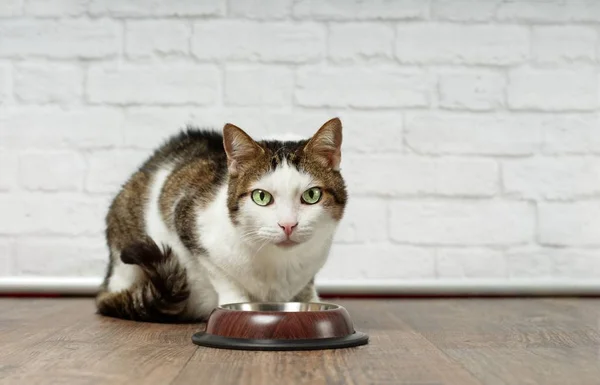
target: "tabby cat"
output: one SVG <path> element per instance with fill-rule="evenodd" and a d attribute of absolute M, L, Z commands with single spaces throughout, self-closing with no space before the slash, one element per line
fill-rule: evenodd
<path fill-rule="evenodd" d="M 337 226 L 343 215 L 347 199 L 345 183 L 340 173 L 342 125 L 336 117 L 324 124 L 310 139 L 297 141 L 254 140 L 240 128 L 230 124 L 225 125 L 222 133 L 190 128 L 167 141 L 132 175 L 112 202 L 106 220 L 106 234 L 110 257 L 107 273 L 96 301 L 99 314 L 140 321 L 171 322 L 205 319 L 214 308 L 220 304 L 253 301 L 317 301 L 319 297 L 314 286 L 314 277 L 326 261 Z"/>

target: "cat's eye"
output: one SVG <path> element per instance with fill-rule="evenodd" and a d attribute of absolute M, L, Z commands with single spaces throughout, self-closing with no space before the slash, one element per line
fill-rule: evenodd
<path fill-rule="evenodd" d="M 263 190 L 257 189 L 252 192 L 251 195 L 253 201 L 260 206 L 266 206 L 270 204 L 273 200 L 273 199 L 272 195 L 268 192 Z"/>
<path fill-rule="evenodd" d="M 310 204 L 315 204 L 319 202 L 322 196 L 322 192 L 321 188 L 317 187 L 312 187 L 304 192 L 301 197 L 303 203 Z"/>

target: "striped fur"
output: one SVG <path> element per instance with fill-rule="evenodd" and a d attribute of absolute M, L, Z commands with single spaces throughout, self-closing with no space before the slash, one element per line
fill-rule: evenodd
<path fill-rule="evenodd" d="M 106 233 L 110 256 L 106 277 L 97 298 L 97 311 L 104 315 L 141 321 L 170 322 L 204 319 L 216 305 L 225 301 L 314 300 L 318 299 L 314 286 L 314 276 L 325 262 L 336 226 L 342 217 L 347 198 L 344 182 L 339 171 L 341 136 L 341 123 L 334 118 L 322 127 L 311 139 L 295 141 L 255 141 L 239 128 L 226 124 L 222 134 L 191 128 L 169 139 L 134 173 L 114 199 L 108 212 Z M 283 235 L 277 224 L 283 214 L 301 217 L 296 235 L 297 246 L 282 248 L 276 240 Z M 279 194 L 276 199 L 276 208 L 261 208 L 251 202 L 250 191 L 257 187 L 268 186 Z M 295 190 L 309 184 L 321 186 L 324 195 L 319 204 L 309 207 L 299 204 L 301 190 Z"/>

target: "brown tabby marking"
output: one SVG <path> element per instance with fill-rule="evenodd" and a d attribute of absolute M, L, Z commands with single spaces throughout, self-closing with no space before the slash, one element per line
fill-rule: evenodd
<path fill-rule="evenodd" d="M 200 159 L 184 165 L 170 175 L 166 181 L 159 199 L 159 205 L 163 219 L 170 229 L 177 232 L 185 246 L 189 249 L 198 253 L 203 251 L 196 234 L 196 211 L 207 206 L 214 197 L 216 192 L 213 186 L 219 182 L 218 167 L 212 160 Z"/>
<path fill-rule="evenodd" d="M 175 202 L 173 198 L 186 193 L 185 197 L 178 202 L 173 214 L 168 215 L 167 225 L 176 229 L 183 243 L 194 252 L 202 252 L 192 225 L 195 221 L 194 213 L 198 204 L 209 199 L 206 191 L 216 191 L 220 178 L 225 178 L 226 162 L 222 136 L 215 132 L 189 129 L 170 139 L 153 154 L 128 181 L 114 199 L 106 218 L 107 228 L 106 232 L 110 255 L 106 276 L 96 300 L 98 312 L 104 315 L 137 320 L 168 322 L 187 319 L 185 303 L 189 293 L 185 271 L 178 263 L 176 257 L 170 249 L 161 252 L 159 247 L 145 234 L 144 212 L 147 205 L 152 177 L 157 170 L 168 164 L 174 167 L 175 171 L 171 176 L 173 182 L 161 197 L 161 206 L 165 206 L 164 202 Z M 120 259 L 124 262 L 139 266 L 142 272 L 141 279 L 130 288 L 116 293 L 108 292 L 108 285 L 115 263 Z M 208 173 L 216 177 L 200 179 Z M 189 188 L 180 190 L 178 183 Z M 204 165 L 212 165 L 207 170 Z M 132 253 L 138 257 L 131 258 Z"/>
<path fill-rule="evenodd" d="M 152 240 L 135 243 L 125 248 L 121 254 L 121 259 L 124 263 L 137 265 L 144 271 L 145 275 L 143 279 L 137 282 L 133 288 L 116 293 L 111 293 L 103 291 L 97 296 L 97 303 L 98 311 L 102 314 L 115 317 L 144 321 L 154 321 L 171 322 L 182 319 L 187 300 L 190 294 L 187 282 L 185 269 L 181 267 L 170 249 L 161 250 Z"/>
<path fill-rule="evenodd" d="M 137 171 L 116 197 L 113 202 L 106 217 L 107 227 L 106 233 L 108 242 L 112 249 L 116 249 L 121 250 L 132 242 L 145 237 L 144 224 L 144 209 L 146 205 L 149 193 L 148 188 L 150 181 L 150 175 L 142 171 Z"/>
<path fill-rule="evenodd" d="M 228 206 L 232 222 L 237 223 L 237 214 L 239 210 L 240 200 L 246 198 L 249 194 L 252 183 L 258 180 L 267 173 L 286 163 L 302 172 L 312 175 L 319 182 L 324 194 L 321 202 L 330 212 L 333 218 L 339 221 L 342 217 L 347 200 L 347 194 L 344 181 L 336 167 L 333 166 L 332 162 L 340 163 L 340 154 L 331 155 L 329 150 L 331 146 L 329 140 L 338 140 L 341 144 L 341 122 L 337 119 L 333 119 L 323 125 L 323 126 L 309 141 L 305 140 L 296 142 L 262 141 L 256 142 L 246 135 L 237 133 L 236 141 L 241 142 L 240 161 L 237 165 L 238 175 L 230 176 L 229 185 Z M 232 125 L 227 125 L 224 130 L 241 130 Z M 230 157 L 236 158 L 232 148 Z M 336 136 L 330 133 L 336 131 Z"/>
<path fill-rule="evenodd" d="M 225 125 L 223 135 L 209 131 L 189 129 L 173 137 L 157 150 L 132 176 L 115 198 L 106 217 L 107 228 L 106 233 L 110 254 L 110 260 L 106 276 L 97 299 L 98 312 L 105 315 L 135 320 L 169 322 L 187 320 L 190 316 L 186 309 L 187 301 L 190 295 L 185 268 L 180 265 L 177 258 L 169 248 L 162 249 L 145 234 L 144 212 L 147 206 L 152 178 L 156 171 L 166 166 L 172 167 L 173 171 L 165 183 L 159 199 L 159 207 L 163 218 L 168 227 L 176 232 L 185 246 L 197 256 L 205 253 L 196 233 L 196 213 L 211 201 L 222 184 L 228 183 L 228 207 L 231 220 L 235 225 L 240 201 L 248 195 L 251 184 L 284 163 L 310 174 L 319 182 L 324 194 L 321 204 L 338 220 L 342 217 L 347 198 L 345 185 L 338 170 L 341 140 L 341 121 L 332 118 L 309 141 L 289 142 L 267 141 L 256 142 L 234 125 Z M 106 291 L 115 263 L 123 263 L 138 266 L 141 272 L 139 280 L 128 289 L 113 293 Z M 309 301 L 312 297 L 315 285 L 312 281 L 293 298 L 299 301 Z"/>

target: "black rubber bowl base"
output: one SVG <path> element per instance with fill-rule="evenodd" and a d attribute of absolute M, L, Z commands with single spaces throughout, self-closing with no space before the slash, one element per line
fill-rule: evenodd
<path fill-rule="evenodd" d="M 198 332 L 192 336 L 192 342 L 200 346 L 223 349 L 264 351 L 283 351 L 306 350 L 315 350 L 334 349 L 354 347 L 367 344 L 369 339 L 366 334 L 359 332 L 343 337 L 335 338 L 311 339 L 287 340 L 251 339 L 230 338 L 204 333 L 206 332 Z"/>

